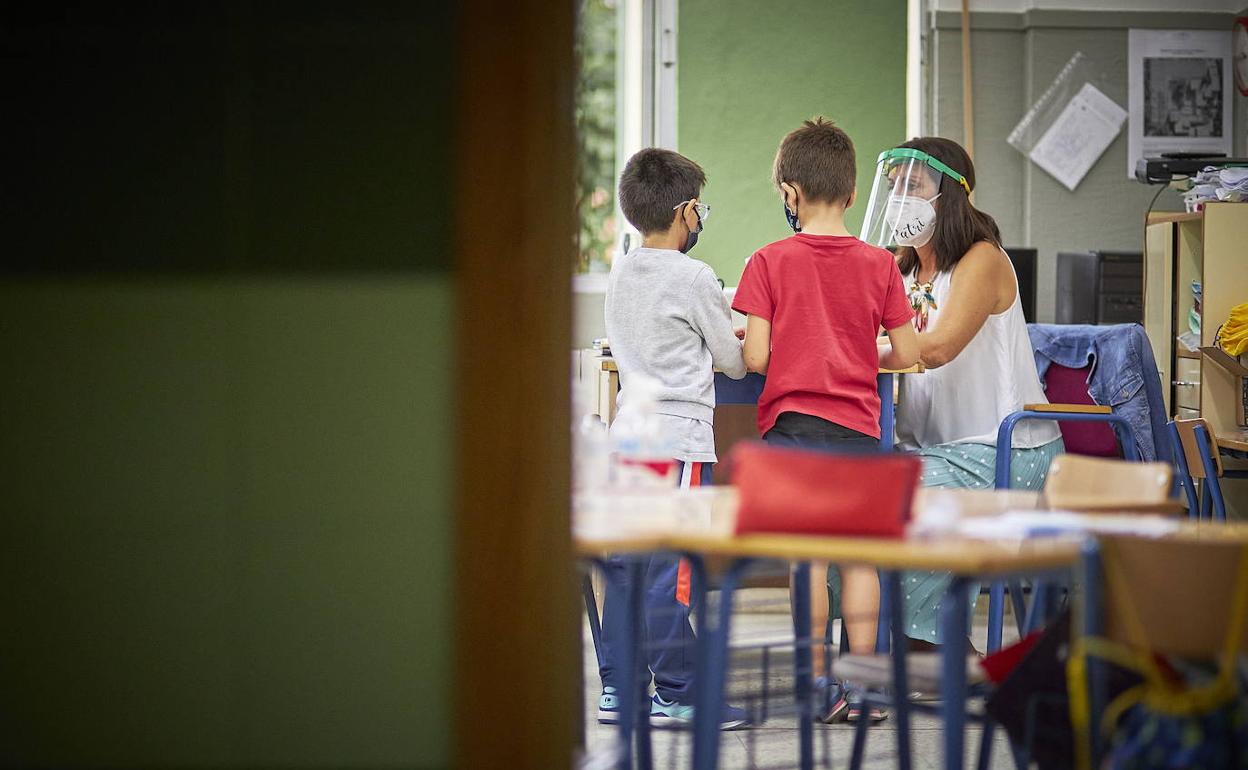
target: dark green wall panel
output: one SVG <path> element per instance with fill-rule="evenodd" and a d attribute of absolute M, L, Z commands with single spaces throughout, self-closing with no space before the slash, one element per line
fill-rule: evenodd
<path fill-rule="evenodd" d="M 11 282 L 0 287 L 0 460 L 5 470 L 3 595 L 0 658 L 4 687 L 0 756 L 48 765 L 223 764 L 370 766 L 445 760 L 449 647 L 450 299 L 446 279 L 374 275 L 369 277 L 197 279 L 138 282 Z"/>
<path fill-rule="evenodd" d="M 454 28 L 448 5 L 369 2 L 51 3 L 4 7 L 0 37 L 5 172 L 0 197 L 0 603 L 0 765 L 67 767 L 136 766 L 443 767 L 449 760 L 453 315 L 448 171 L 452 150 Z"/>

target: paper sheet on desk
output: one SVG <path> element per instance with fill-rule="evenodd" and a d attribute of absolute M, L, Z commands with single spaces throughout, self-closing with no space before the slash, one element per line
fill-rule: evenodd
<path fill-rule="evenodd" d="M 1128 113 L 1090 83 L 1085 83 L 1029 153 L 1030 159 L 1069 189 L 1073 191 L 1120 131 Z"/>
<path fill-rule="evenodd" d="M 1016 540 L 1035 537 L 1093 533 L 1133 535 L 1148 537 L 1159 537 L 1178 531 L 1179 521 L 1155 515 L 1103 514 L 1087 514 L 1064 511 L 1010 511 L 1001 515 L 963 519 L 957 522 L 955 529 L 956 534 L 973 539 Z"/>

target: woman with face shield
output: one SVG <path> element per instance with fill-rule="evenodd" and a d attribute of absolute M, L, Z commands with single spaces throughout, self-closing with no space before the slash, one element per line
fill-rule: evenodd
<path fill-rule="evenodd" d="M 1047 403 L 1036 369 L 1012 265 L 1002 248 L 996 221 L 970 203 L 976 177 L 970 158 L 961 146 L 948 139 L 924 136 L 881 154 L 866 214 L 862 241 L 894 249 L 913 309 L 925 373 L 901 377 L 896 425 L 899 448 L 921 454 L 924 464 L 923 485 L 960 488 L 990 488 L 994 485 L 997 429 L 1004 418 L 1029 403 Z M 1018 424 L 1010 450 L 1013 488 L 1042 488 L 1050 462 L 1063 449 L 1057 425 L 1047 421 L 1028 421 Z M 906 633 L 918 642 L 937 643 L 938 607 L 950 579 L 946 573 L 908 573 L 903 581 Z"/>

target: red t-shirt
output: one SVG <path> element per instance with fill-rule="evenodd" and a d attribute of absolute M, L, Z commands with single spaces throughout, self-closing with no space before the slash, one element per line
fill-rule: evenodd
<path fill-rule="evenodd" d="M 912 320 L 913 312 L 893 254 L 852 237 L 798 234 L 759 249 L 748 261 L 733 301 L 733 309 L 771 322 L 771 350 L 765 386 L 758 404 L 758 424 L 761 436 L 771 429 L 782 412 L 791 411 L 816 416 L 874 437 L 880 436 L 877 378 L 879 361 L 876 342 L 880 328 L 894 329 Z"/>

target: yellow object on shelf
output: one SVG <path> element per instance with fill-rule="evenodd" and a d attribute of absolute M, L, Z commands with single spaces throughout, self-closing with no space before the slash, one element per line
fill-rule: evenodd
<path fill-rule="evenodd" d="M 1233 357 L 1238 357 L 1248 349 L 1248 302 L 1233 306 L 1227 321 L 1218 329 L 1216 345 Z"/>

